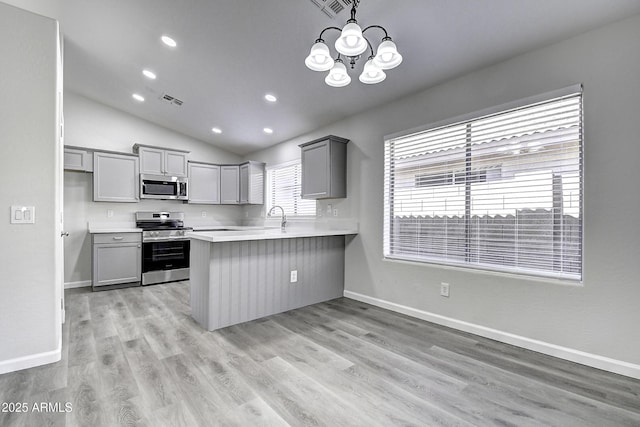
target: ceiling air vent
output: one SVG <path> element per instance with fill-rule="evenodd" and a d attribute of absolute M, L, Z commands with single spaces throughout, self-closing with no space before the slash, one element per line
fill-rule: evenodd
<path fill-rule="evenodd" d="M 328 16 L 333 19 L 346 9 L 350 8 L 353 0 L 311 0 L 318 8 Z"/>
<path fill-rule="evenodd" d="M 162 95 L 161 99 L 168 103 L 178 106 L 182 106 L 183 105 L 183 101 L 170 95 L 165 93 L 165 94 Z"/>

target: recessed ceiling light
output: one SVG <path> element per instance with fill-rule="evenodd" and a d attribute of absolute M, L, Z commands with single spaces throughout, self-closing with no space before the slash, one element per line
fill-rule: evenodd
<path fill-rule="evenodd" d="M 161 38 L 162 42 L 166 45 L 170 47 L 176 47 L 177 45 L 176 41 L 172 38 L 166 35 L 163 35 Z"/>
<path fill-rule="evenodd" d="M 214 127 L 210 130 L 215 133 L 218 134 L 222 133 L 221 129 L 217 127 Z"/>
<path fill-rule="evenodd" d="M 264 97 L 267 101 L 272 102 L 276 102 L 277 100 L 277 98 L 272 94 L 266 94 Z"/>
<path fill-rule="evenodd" d="M 147 69 L 144 69 L 142 72 L 144 76 L 145 76 L 150 79 L 156 79 L 156 74 L 153 72 Z"/>
<path fill-rule="evenodd" d="M 273 129 L 269 128 L 266 128 L 266 126 L 263 130 L 264 132 L 268 134 L 272 134 L 274 132 Z"/>
<path fill-rule="evenodd" d="M 131 95 L 135 100 L 140 102 L 144 102 L 145 98 L 142 96 L 136 93 L 135 93 Z"/>

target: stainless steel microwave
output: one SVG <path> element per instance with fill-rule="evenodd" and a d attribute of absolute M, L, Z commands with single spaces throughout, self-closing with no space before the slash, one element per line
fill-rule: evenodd
<path fill-rule="evenodd" d="M 158 175 L 140 174 L 140 197 L 148 199 L 177 200 L 188 200 L 188 182 L 186 177 L 177 177 Z"/>

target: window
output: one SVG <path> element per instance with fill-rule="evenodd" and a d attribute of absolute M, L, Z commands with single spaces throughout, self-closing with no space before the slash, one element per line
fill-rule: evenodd
<path fill-rule="evenodd" d="M 450 185 L 455 182 L 457 184 L 468 182 L 487 182 L 488 176 L 490 178 L 500 174 L 501 173 L 499 166 L 488 172 L 486 168 L 477 170 L 473 170 L 469 172 L 463 171 L 439 173 L 433 174 L 434 173 L 418 174 L 415 176 L 416 180 L 415 185 L 417 187 L 428 187 Z"/>
<path fill-rule="evenodd" d="M 296 161 L 278 165 L 267 168 L 267 194 L 266 203 L 267 213 L 274 206 L 281 206 L 284 210 L 287 216 L 316 216 L 316 200 L 301 199 L 301 161 Z"/>
<path fill-rule="evenodd" d="M 389 258 L 581 280 L 582 266 L 582 92 L 579 86 L 520 102 L 517 107 L 498 108 L 447 124 L 388 138 L 385 142 L 385 184 L 384 255 Z"/>

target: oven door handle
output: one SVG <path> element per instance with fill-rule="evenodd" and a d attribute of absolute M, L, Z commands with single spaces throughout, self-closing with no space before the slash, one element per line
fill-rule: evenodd
<path fill-rule="evenodd" d="M 152 237 L 148 238 L 143 238 L 143 243 L 167 242 L 175 242 L 188 241 L 191 239 L 185 238 L 181 238 L 183 237 L 177 238 L 156 237 Z"/>

